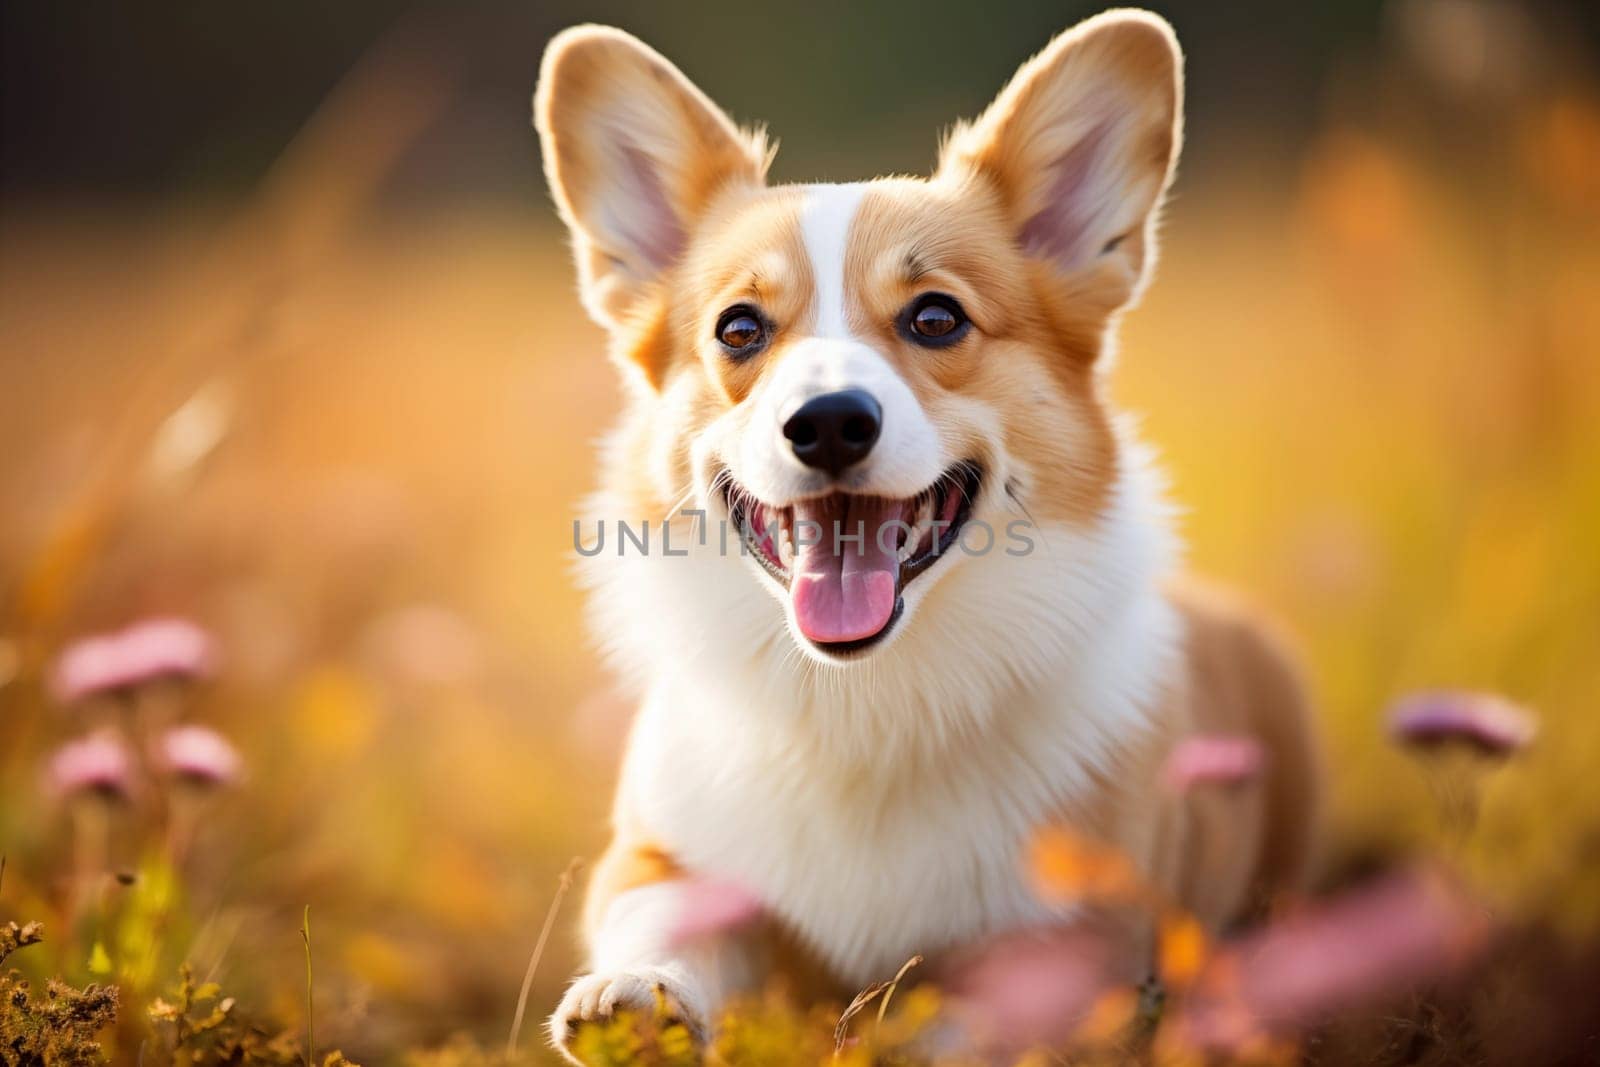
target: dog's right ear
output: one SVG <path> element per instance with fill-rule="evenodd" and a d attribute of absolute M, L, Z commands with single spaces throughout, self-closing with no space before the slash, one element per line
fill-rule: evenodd
<path fill-rule="evenodd" d="M 1148 276 L 1155 249 L 1155 218 L 1174 169 L 1181 142 L 1182 56 L 1171 27 L 1157 15 L 1137 10 L 1112 10 L 1093 17 L 1057 36 L 1040 54 L 1026 63 L 978 121 L 958 127 L 943 149 L 940 174 L 984 181 L 999 193 L 1010 215 L 1019 246 L 1059 277 L 1076 276 L 1076 294 L 1094 293 L 1108 313 L 1135 298 Z"/>
<path fill-rule="evenodd" d="M 666 59 L 631 35 L 611 27 L 579 26 L 558 34 L 546 48 L 534 102 L 534 120 L 540 137 L 547 177 L 560 214 L 572 233 L 583 301 L 592 316 L 605 327 L 615 326 L 639 306 L 639 299 L 683 253 L 691 228 L 716 194 L 734 183 L 761 184 L 769 158 L 764 136 L 744 133 Z"/>

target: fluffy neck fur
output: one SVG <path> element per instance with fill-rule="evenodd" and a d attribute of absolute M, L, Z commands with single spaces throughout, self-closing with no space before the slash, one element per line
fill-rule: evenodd
<path fill-rule="evenodd" d="M 1159 587 L 1175 563 L 1176 545 L 1159 475 L 1148 453 L 1122 424 L 1118 475 L 1109 506 L 1092 527 L 1034 529 L 1035 549 L 1025 557 L 1006 556 L 1001 542 L 984 557 L 952 559 L 913 613 L 895 643 L 862 663 L 828 667 L 804 656 L 785 629 L 782 611 L 729 532 L 727 554 L 720 554 L 718 525 L 713 517 L 702 547 L 696 522 L 679 516 L 672 524 L 673 557 L 663 555 L 657 514 L 648 557 L 632 547 L 619 559 L 615 522 L 647 517 L 620 492 L 602 491 L 589 501 L 583 526 L 588 544 L 602 518 L 608 527 L 605 551 L 581 561 L 593 628 L 611 661 L 641 697 L 692 704 L 680 713 L 741 736 L 753 728 L 794 759 L 811 752 L 822 766 L 928 768 L 1008 736 L 1032 744 L 1037 733 L 1068 735 L 1085 769 L 1109 770 L 1120 748 L 1143 731 L 1174 660 L 1178 624 Z M 612 439 L 607 463 L 624 463 L 623 441 Z M 985 515 L 998 533 L 1016 514 Z"/>

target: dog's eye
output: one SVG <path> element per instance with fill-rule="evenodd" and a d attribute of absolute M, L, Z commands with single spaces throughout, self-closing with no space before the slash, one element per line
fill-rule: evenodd
<path fill-rule="evenodd" d="M 958 303 L 952 298 L 942 294 L 932 293 L 921 296 L 911 305 L 906 318 L 906 329 L 912 340 L 922 344 L 938 345 L 954 343 L 964 335 L 969 321 Z"/>
<path fill-rule="evenodd" d="M 920 335 L 927 337 L 942 337 L 956 329 L 959 323 L 955 314 L 948 308 L 939 304 L 929 303 L 918 310 L 913 319 L 913 329 Z"/>
<path fill-rule="evenodd" d="M 751 354 L 766 339 L 767 329 L 764 322 L 757 312 L 747 306 L 739 305 L 724 311 L 720 317 L 716 329 L 716 338 L 731 353 L 742 355 Z"/>

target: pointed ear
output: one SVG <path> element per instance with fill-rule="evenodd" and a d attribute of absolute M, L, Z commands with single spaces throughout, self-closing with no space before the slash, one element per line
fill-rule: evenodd
<path fill-rule="evenodd" d="M 1181 141 L 1182 56 L 1170 26 L 1155 14 L 1124 9 L 1094 17 L 1057 36 L 1046 49 L 1023 66 L 978 121 L 956 128 L 942 152 L 939 176 L 962 180 L 974 178 L 990 183 L 999 194 L 1021 247 L 1065 276 L 1095 271 L 1094 291 L 1104 293 L 1112 311 L 1134 299 L 1144 280 L 1154 252 L 1154 216 L 1172 174 Z"/>
<path fill-rule="evenodd" d="M 565 30 L 551 41 L 544 55 L 534 108 L 547 177 L 560 214 L 572 233 L 583 301 L 593 317 L 605 327 L 618 324 L 683 251 L 691 227 L 718 192 L 733 183 L 761 184 L 769 157 L 762 135 L 742 132 L 668 61 L 632 36 L 610 27 L 582 26 Z"/>

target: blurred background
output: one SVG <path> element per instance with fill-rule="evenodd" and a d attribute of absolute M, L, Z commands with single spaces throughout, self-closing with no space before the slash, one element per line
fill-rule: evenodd
<path fill-rule="evenodd" d="M 539 54 L 549 35 L 578 20 L 618 23 L 657 46 L 741 122 L 765 122 L 782 142 L 776 180 L 843 180 L 930 169 L 942 127 L 980 110 L 1022 59 L 1097 6 L 1081 3 L 694 4 L 217 4 L 177 1 L 155 5 L 5 4 L 0 232 L 0 853 L 0 919 L 46 919 L 35 971 L 163 988 L 184 958 L 262 1013 L 291 1023 L 304 1013 L 303 906 L 313 909 L 319 1036 L 375 1063 L 464 1034 L 501 1038 L 560 871 L 602 847 L 610 784 L 628 715 L 582 634 L 569 564 L 573 505 L 593 479 L 592 445 L 618 407 L 599 331 L 583 318 L 527 116 Z M 1196 569 L 1242 586 L 1286 620 L 1304 649 L 1332 755 L 1337 839 L 1328 877 L 1409 849 L 1452 847 L 1478 883 L 1567 955 L 1591 959 L 1600 908 L 1600 293 L 1600 9 L 1589 3 L 1422 0 L 1289 5 L 1159 4 L 1188 50 L 1188 139 L 1156 283 L 1127 324 L 1114 390 L 1166 456 Z M 215 641 L 215 676 L 181 688 L 173 715 L 215 728 L 242 754 L 242 772 L 206 792 L 174 848 L 175 805 L 107 804 L 107 833 L 52 778 L 51 754 L 96 721 L 50 683 L 60 655 L 85 637 L 172 615 L 194 620 Z M 1423 778 L 1384 739 L 1383 710 L 1401 693 L 1442 686 L 1501 691 L 1536 712 L 1541 736 L 1523 760 L 1494 773 L 1471 841 L 1444 841 Z M 543 1018 L 575 960 L 569 907 L 536 976 L 529 1015 Z"/>

